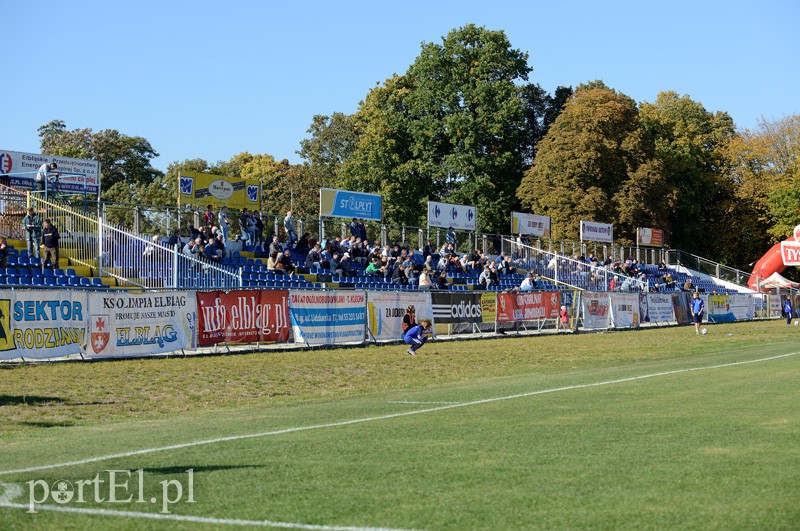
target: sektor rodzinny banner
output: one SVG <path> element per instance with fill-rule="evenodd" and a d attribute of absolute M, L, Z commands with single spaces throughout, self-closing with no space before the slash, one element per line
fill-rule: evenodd
<path fill-rule="evenodd" d="M 197 293 L 198 321 L 198 346 L 205 346 L 221 343 L 287 342 L 289 338 L 288 290 L 235 290 L 230 292 L 214 291 Z"/>
<path fill-rule="evenodd" d="M 96 358 L 157 355 L 194 347 L 196 319 L 196 302 L 193 294 L 186 292 L 131 293 L 121 292 L 94 292 L 89 294 L 89 316 L 87 324 L 86 341 L 83 351 L 88 358 Z"/>
<path fill-rule="evenodd" d="M 86 292 L 38 290 L 40 291 L 8 291 L 0 292 L 0 359 L 11 359 L 22 357 L 37 359 L 55 358 L 79 353 L 86 337 L 86 327 L 88 316 L 88 297 Z"/>

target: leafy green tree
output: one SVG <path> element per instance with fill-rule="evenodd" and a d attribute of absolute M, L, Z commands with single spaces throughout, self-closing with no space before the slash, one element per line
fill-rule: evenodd
<path fill-rule="evenodd" d="M 310 138 L 300 141 L 301 149 L 297 152 L 306 162 L 309 169 L 319 173 L 319 180 L 333 184 L 344 162 L 349 158 L 356 146 L 357 138 L 353 115 L 348 115 L 335 111 L 331 116 L 315 115 L 307 132 L 311 134 Z"/>
<path fill-rule="evenodd" d="M 725 233 L 730 227 L 730 213 L 732 209 L 733 190 L 722 172 L 725 146 L 734 134 L 735 128 L 730 116 L 725 113 L 710 113 L 700 103 L 671 91 L 659 93 L 655 102 L 641 104 L 640 111 L 642 126 L 654 140 L 657 155 L 663 166 L 671 191 L 672 205 L 665 228 L 672 247 L 719 259 L 730 259 L 725 253 L 724 248 L 728 243 Z"/>
<path fill-rule="evenodd" d="M 372 90 L 354 118 L 358 139 L 355 149 L 342 168 L 340 179 L 343 184 L 362 184 L 356 189 L 384 194 L 385 218 L 394 223 L 422 224 L 425 214 L 424 204 L 428 200 L 442 200 L 477 205 L 479 227 L 484 230 L 504 229 L 507 225 L 509 212 L 516 203 L 515 192 L 521 178 L 525 158 L 531 154 L 530 144 L 537 134 L 528 128 L 542 125 L 535 115 L 541 110 L 542 93 L 534 87 L 520 87 L 530 72 L 527 53 L 512 48 L 504 32 L 470 25 L 450 32 L 441 43 L 423 43 L 420 54 L 404 76 L 395 76 Z"/>
<path fill-rule="evenodd" d="M 622 243 L 634 242 L 636 226 L 662 223 L 670 206 L 663 171 L 655 158 L 653 144 L 640 126 L 636 104 L 632 99 L 606 87 L 601 81 L 580 86 L 550 127 L 547 134 L 538 147 L 534 165 L 525 175 L 516 193 L 523 206 L 533 213 L 551 216 L 552 237 L 574 239 L 579 238 L 579 221 L 584 220 L 611 223 L 615 225 L 615 238 Z"/>
<path fill-rule="evenodd" d="M 110 129 L 94 132 L 90 129 L 77 129 L 68 131 L 64 122 L 60 120 L 54 120 L 38 128 L 42 153 L 53 155 L 82 158 L 89 158 L 100 162 L 102 195 L 119 183 L 146 183 L 161 175 L 159 171 L 151 166 L 151 161 L 159 155 L 145 138 L 139 137 L 132 137 Z"/>

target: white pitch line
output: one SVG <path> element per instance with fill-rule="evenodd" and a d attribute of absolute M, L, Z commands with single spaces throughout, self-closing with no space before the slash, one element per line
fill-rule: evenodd
<path fill-rule="evenodd" d="M 386 403 L 393 404 L 414 404 L 419 405 L 440 404 L 457 404 L 460 402 L 446 401 L 390 401 Z"/>
<path fill-rule="evenodd" d="M 796 355 L 798 351 L 785 354 L 764 358 L 662 372 L 585 384 L 574 385 L 477 400 L 444 405 L 436 407 L 321 424 L 295 427 L 257 433 L 236 435 L 189 442 L 88 458 L 80 460 L 10 470 L 0 471 L 0 476 L 81 465 L 107 460 L 137 456 L 157 452 L 181 449 L 204 445 L 255 438 L 259 438 L 311 430 L 339 427 L 429 413 L 490 403 L 564 391 L 597 387 L 697 371 L 709 370 L 770 361 Z"/>
<path fill-rule="evenodd" d="M 35 505 L 35 511 L 46 511 L 101 516 L 148 519 L 197 523 L 201 524 L 251 526 L 319 531 L 404 531 L 399 529 L 389 528 L 324 525 L 320 525 L 262 520 L 248 520 L 179 515 L 168 513 L 149 513 L 133 511 L 112 510 L 95 508 L 81 508 L 64 506 L 42 505 Z M 9 503 L 0 503 L 0 507 L 29 510 L 29 504 Z"/>

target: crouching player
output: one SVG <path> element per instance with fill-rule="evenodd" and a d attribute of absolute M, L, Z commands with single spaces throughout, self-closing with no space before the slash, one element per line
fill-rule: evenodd
<path fill-rule="evenodd" d="M 404 342 L 410 346 L 406 353 L 410 355 L 415 355 L 416 351 L 428 340 L 432 332 L 432 322 L 428 319 L 421 319 L 419 323 L 409 329 L 404 336 Z"/>

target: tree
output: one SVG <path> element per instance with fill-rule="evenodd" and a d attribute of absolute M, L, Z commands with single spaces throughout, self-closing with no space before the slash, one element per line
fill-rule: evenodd
<path fill-rule="evenodd" d="M 526 53 L 511 48 L 505 33 L 469 25 L 449 32 L 441 44 L 423 43 L 421 53 L 403 76 L 395 76 L 370 92 L 354 118 L 358 139 L 355 149 L 342 168 L 340 181 L 347 184 L 361 183 L 359 190 L 384 193 L 385 218 L 394 223 L 421 224 L 425 214 L 424 203 L 429 199 L 472 204 L 478 207 L 480 229 L 495 230 L 507 227 L 509 212 L 517 202 L 514 193 L 522 175 L 524 157 L 531 152 L 528 144 L 534 136 L 527 128 L 540 125 L 535 119 L 540 92 L 530 86 L 524 91 L 517 83 L 526 81 L 529 70 Z"/>
<path fill-rule="evenodd" d="M 725 113 L 710 113 L 700 103 L 671 91 L 659 93 L 655 102 L 642 104 L 640 110 L 642 126 L 654 140 L 657 155 L 663 166 L 669 186 L 672 205 L 665 228 L 672 247 L 722 260 L 727 258 L 725 248 L 731 243 L 725 235 L 730 226 L 730 214 L 733 209 L 733 191 L 728 180 L 723 175 L 724 148 L 736 131 L 730 116 Z"/>
<path fill-rule="evenodd" d="M 580 86 L 550 127 L 547 134 L 538 147 L 533 167 L 526 173 L 517 191 L 517 195 L 523 206 L 537 214 L 550 216 L 553 238 L 579 238 L 579 221 L 588 220 L 615 224 L 615 239 L 625 243 L 633 242 L 636 226 L 662 223 L 670 206 L 669 196 L 661 197 L 666 191 L 662 168 L 656 159 L 652 142 L 640 127 L 636 104 L 632 99 L 606 87 L 601 81 Z"/>
<path fill-rule="evenodd" d="M 118 183 L 126 182 L 130 185 L 136 183 L 145 184 L 160 176 L 161 172 L 151 166 L 151 161 L 159 155 L 145 138 L 124 135 L 115 130 L 108 129 L 96 133 L 89 129 L 78 129 L 68 131 L 64 122 L 60 120 L 54 120 L 38 128 L 41 141 L 40 145 L 42 153 L 69 157 L 93 159 L 101 163 L 101 183 L 103 195 Z"/>
<path fill-rule="evenodd" d="M 331 116 L 315 115 L 307 132 L 311 134 L 311 138 L 302 140 L 301 147 L 298 153 L 306 162 L 308 169 L 318 173 L 320 180 L 333 184 L 342 166 L 352 153 L 355 148 L 358 138 L 354 123 L 354 116 L 338 112 L 334 112 Z"/>

